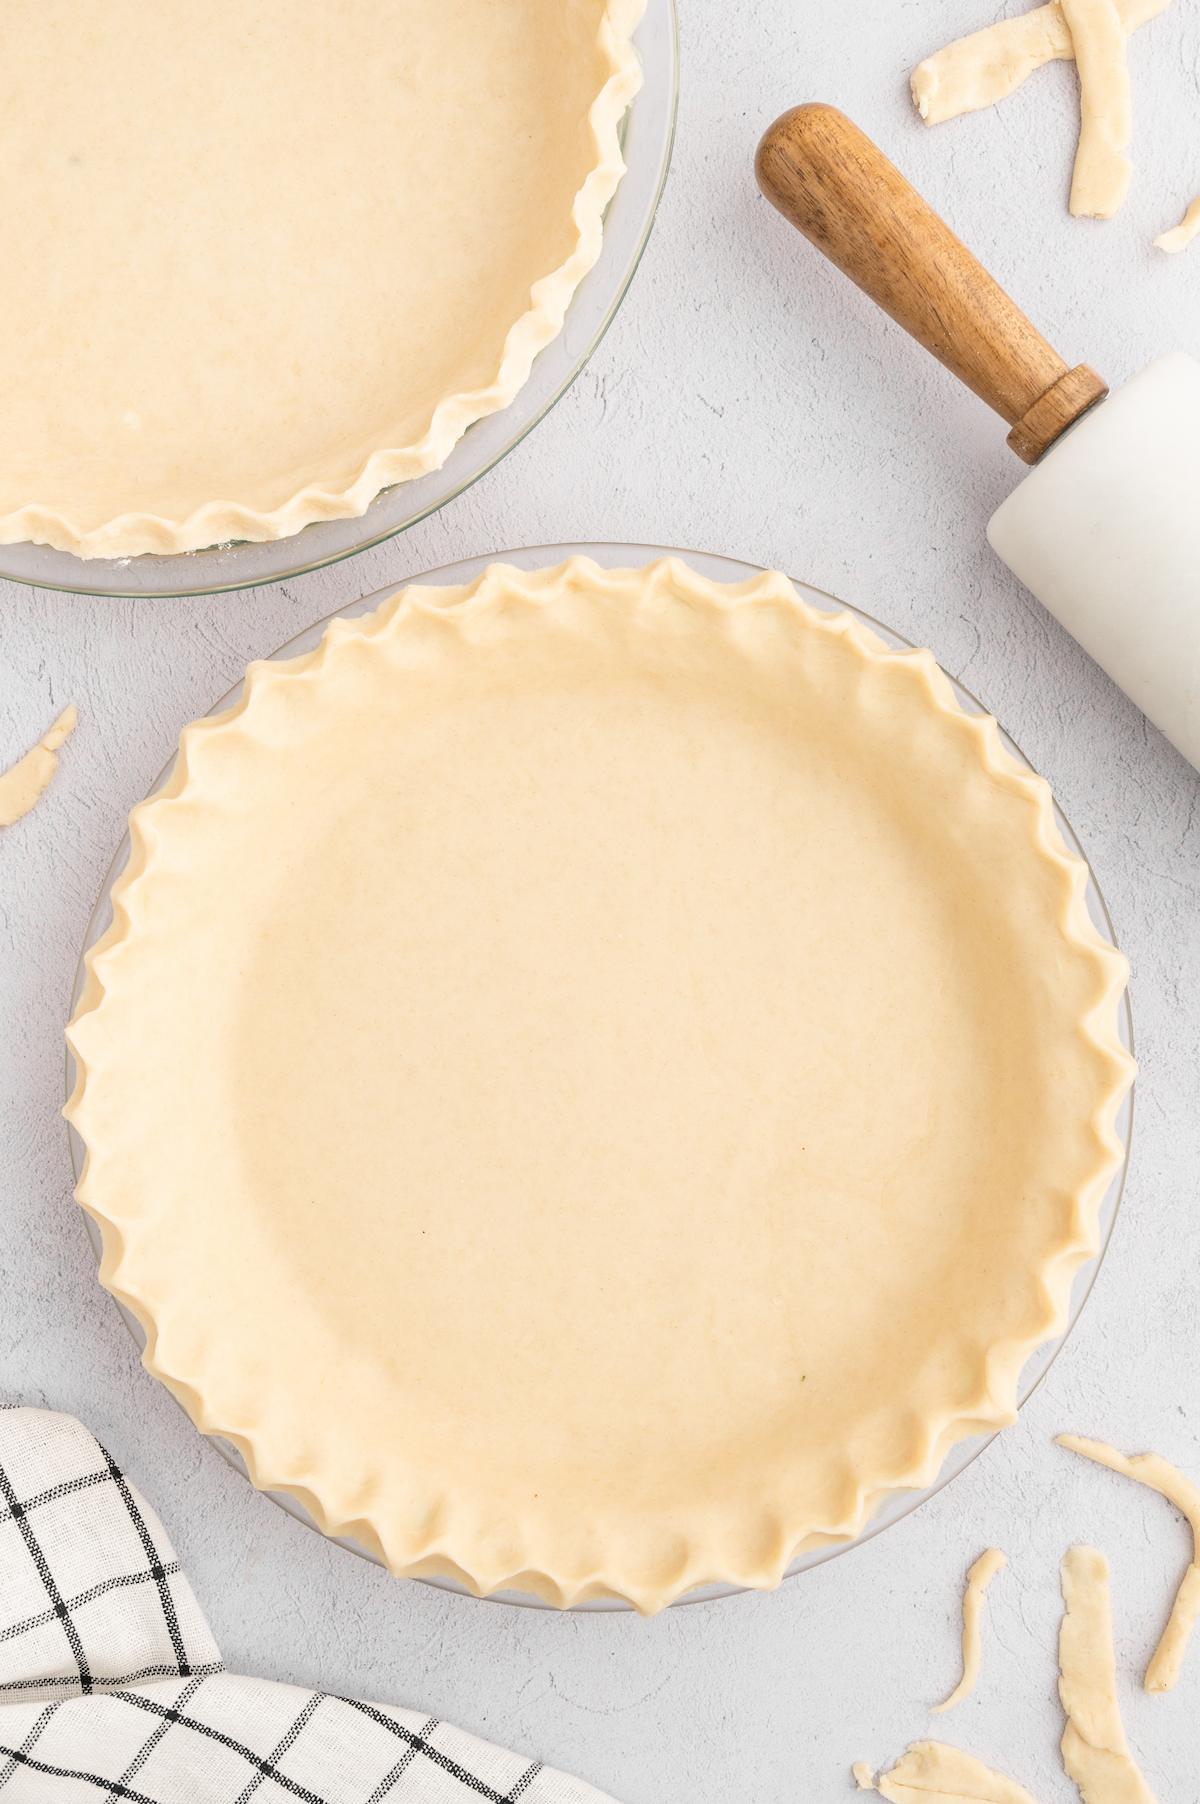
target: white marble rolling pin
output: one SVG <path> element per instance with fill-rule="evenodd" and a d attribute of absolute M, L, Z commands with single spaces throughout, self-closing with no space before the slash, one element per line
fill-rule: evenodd
<path fill-rule="evenodd" d="M 1010 424 L 1009 446 L 1034 469 L 992 516 L 987 535 L 998 554 L 1194 766 L 1200 767 L 1200 364 L 1181 352 L 1161 358 L 1108 399 L 1105 382 L 1085 365 L 1070 368 L 879 150 L 840 111 L 816 104 L 793 108 L 768 129 L 757 152 L 757 179 L 768 199 L 844 273 Z"/>

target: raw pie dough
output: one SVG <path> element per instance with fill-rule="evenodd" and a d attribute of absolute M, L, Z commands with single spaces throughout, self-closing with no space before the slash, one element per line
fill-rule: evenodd
<path fill-rule="evenodd" d="M 156 1 L 7 0 L 0 12 L 0 211 L 10 252 L 0 290 L 0 544 L 29 538 L 88 556 L 184 551 L 229 539 L 278 539 L 316 520 L 361 514 L 381 488 L 441 466 L 468 425 L 512 400 L 538 351 L 559 333 L 571 294 L 600 251 L 602 213 L 623 171 L 617 127 L 640 78 L 630 39 L 644 0 L 294 0 Z"/>
<path fill-rule="evenodd" d="M 30 811 L 48 787 L 58 767 L 58 752 L 77 724 L 77 713 L 73 705 L 69 705 L 59 716 L 37 744 L 9 769 L 0 774 L 0 827 L 10 826 Z"/>
<path fill-rule="evenodd" d="M 990 1768 L 969 1753 L 947 1744 L 928 1741 L 914 1744 L 889 1772 L 880 1774 L 874 1785 L 870 1781 L 870 1769 L 862 1762 L 852 1769 L 860 1790 L 875 1790 L 891 1804 L 924 1804 L 932 1797 L 944 1804 L 1036 1804 L 1030 1793 L 1010 1778 Z"/>
<path fill-rule="evenodd" d="M 1158 1492 L 1181 1512 L 1189 1523 L 1193 1540 L 1193 1558 L 1180 1585 L 1166 1627 L 1146 1671 L 1144 1685 L 1147 1692 L 1165 1692 L 1175 1687 L 1190 1636 L 1200 1613 L 1200 1488 L 1161 1456 L 1149 1453 L 1128 1457 L 1104 1443 L 1075 1435 L 1058 1435 L 1058 1444 Z"/>
<path fill-rule="evenodd" d="M 1184 250 L 1200 231 L 1200 196 L 1190 203 L 1180 223 L 1165 231 L 1154 239 L 1155 246 L 1169 253 L 1175 254 Z"/>
<path fill-rule="evenodd" d="M 133 812 L 130 856 L 71 1031 L 79 1079 L 69 1112 L 90 1154 L 78 1196 L 104 1227 L 103 1280 L 146 1324 L 149 1363 L 205 1429 L 234 1439 L 259 1484 L 293 1491 L 330 1532 L 353 1534 L 401 1573 L 451 1573 L 480 1591 L 518 1584 L 562 1605 L 603 1591 L 651 1611 L 700 1582 L 775 1583 L 798 1548 L 855 1535 L 883 1494 L 931 1481 L 953 1441 L 1013 1419 L 1018 1372 L 1030 1351 L 1063 1326 L 1072 1276 L 1097 1245 L 1097 1207 L 1120 1157 L 1113 1117 L 1133 1071 L 1115 1030 L 1126 964 L 1090 925 L 1085 868 L 1060 842 L 1046 785 L 1010 760 L 991 721 L 964 714 L 928 651 L 897 655 L 845 615 L 817 614 L 776 574 L 723 590 L 676 561 L 615 573 L 581 560 L 531 574 L 496 565 L 469 589 L 403 591 L 368 618 L 333 623 L 318 650 L 290 664 L 256 664 L 232 710 L 188 729 L 166 790 Z"/>
<path fill-rule="evenodd" d="M 1061 1578 L 1065 1609 L 1060 1631 L 1060 1697 L 1067 1721 L 1061 1745 L 1064 1768 L 1079 1790 L 1084 1804 L 1156 1804 L 1130 1753 L 1117 1701 L 1107 1559 L 1095 1547 L 1074 1546 L 1063 1556 Z"/>
<path fill-rule="evenodd" d="M 1072 60 L 1076 49 L 1059 0 L 1012 15 L 952 43 L 917 65 L 911 77 L 912 96 L 923 120 L 932 125 L 997 103 L 1013 92 L 1036 70 L 1051 60 Z M 1117 0 L 1117 11 L 1125 33 L 1131 33 L 1164 11 L 1170 0 Z"/>
<path fill-rule="evenodd" d="M 1131 139 L 1131 97 L 1124 28 L 1114 0 L 1061 0 L 1064 16 L 1072 37 L 1081 95 L 1080 130 L 1070 195 L 1070 212 L 1076 216 L 1109 218 L 1117 211 L 1126 197 L 1133 168 L 1126 153 Z"/>
<path fill-rule="evenodd" d="M 942 1703 L 933 1707 L 934 1713 L 942 1713 L 955 1706 L 971 1693 L 977 1681 L 981 1660 L 981 1636 L 980 1625 L 986 1591 L 991 1581 L 1007 1564 L 1006 1556 L 1000 1549 L 989 1548 L 971 1565 L 963 1600 L 962 1651 L 962 1675 L 956 1687 Z"/>
<path fill-rule="evenodd" d="M 925 122 L 931 125 L 998 102 L 1016 90 L 1032 72 L 1050 60 L 1075 58 L 1080 85 L 1080 130 L 1070 194 L 1070 212 L 1077 216 L 1110 218 L 1126 198 L 1132 169 L 1127 153 L 1132 131 L 1130 83 L 1126 52 L 1128 35 L 1164 10 L 1170 0 L 1051 0 L 1050 4 L 1007 18 L 950 44 L 916 66 L 910 79 L 913 100 Z M 1154 241 L 1164 249 L 1181 251 L 1200 224 L 1200 202 L 1196 226 L 1188 218 Z"/>

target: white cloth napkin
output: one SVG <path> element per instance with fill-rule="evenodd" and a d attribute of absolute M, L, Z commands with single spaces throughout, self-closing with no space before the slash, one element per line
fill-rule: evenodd
<path fill-rule="evenodd" d="M 0 1804 L 250 1804 L 280 1804 L 287 1798 L 321 1804 L 612 1804 L 594 1787 L 420 1713 L 229 1674 L 158 1518 L 108 1454 L 77 1420 L 51 1411 L 0 1407 Z"/>

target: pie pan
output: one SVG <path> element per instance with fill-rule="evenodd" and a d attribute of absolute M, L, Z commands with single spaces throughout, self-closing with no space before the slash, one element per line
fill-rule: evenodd
<path fill-rule="evenodd" d="M 1123 1182 L 1131 1124 L 1131 1095 L 1125 1094 L 1114 1120 L 1113 1153 L 1121 1152 L 1106 1164 L 1107 1185 L 1104 1197 L 1094 1196 L 1097 1213 L 1088 1241 L 1090 1258 L 1072 1258 L 1069 1308 L 1064 1291 L 1058 1321 L 1065 1331 L 1043 1340 L 1036 1353 L 1024 1364 L 1010 1394 L 1022 1403 L 1040 1380 L 1083 1303 L 1109 1238 Z M 964 1467 L 989 1437 L 978 1435 L 954 1440 L 932 1485 L 891 1490 L 882 1505 L 865 1520 L 859 1539 L 872 1535 L 907 1512 Z M 505 556 L 505 563 L 530 570 L 585 550 L 599 567 L 619 567 L 644 561 L 653 548 L 608 545 L 584 547 L 543 547 Z M 750 581 L 760 574 L 729 560 L 688 554 L 687 569 L 712 582 Z M 488 560 L 478 560 L 416 579 L 440 588 L 474 580 Z M 1088 877 L 1087 908 L 1101 940 L 1112 947 L 1112 928 L 1093 877 Z M 127 846 L 118 855 L 88 931 L 89 946 L 105 928 L 111 884 L 119 873 Z M 827 1558 L 852 1542 L 846 1539 L 810 1547 L 788 1569 L 796 1572 Z M 831 597 L 797 584 L 801 599 L 828 619 L 835 606 Z M 1132 1040 L 1127 993 L 1121 990 L 1116 1027 L 1126 1049 Z M 282 649 L 280 655 L 292 656 L 307 649 L 322 630 L 320 625 Z M 733 1584 L 686 1588 L 689 1597 L 722 1595 L 742 1587 Z M 955 688 L 957 703 L 968 714 L 980 714 L 979 704 L 963 690 Z M 904 642 L 871 622 L 872 632 L 890 647 L 904 646 Z M 294 1496 L 285 1493 L 277 1500 L 303 1520 L 305 1513 Z M 1078 849 L 1078 843 L 1060 813 L 1056 824 L 1067 843 Z M 618 1599 L 594 1597 L 580 1607 L 618 1607 Z M 381 599 L 375 595 L 347 610 L 362 613 Z M 81 1147 L 72 1134 L 72 1152 L 79 1172 Z M 1008 752 L 1028 771 L 1028 766 L 1006 741 Z M 512 1601 L 542 1601 L 524 1595 Z M 127 1317 L 140 1340 L 137 1324 Z"/>
<path fill-rule="evenodd" d="M 536 356 L 530 373 L 509 404 L 470 425 L 440 467 L 387 488 L 357 517 L 323 519 L 283 538 L 220 543 L 203 550 L 112 558 L 80 556 L 27 540 L 0 546 L 0 579 L 85 595 L 167 597 L 209 594 L 290 579 L 383 542 L 430 515 L 474 483 L 526 436 L 574 381 L 607 330 L 633 278 L 650 234 L 668 170 L 674 135 L 678 87 L 678 44 L 675 0 L 648 0 L 633 40 L 642 68 L 642 84 L 618 126 L 625 171 L 606 210 L 599 258 L 575 288 L 561 329 Z"/>

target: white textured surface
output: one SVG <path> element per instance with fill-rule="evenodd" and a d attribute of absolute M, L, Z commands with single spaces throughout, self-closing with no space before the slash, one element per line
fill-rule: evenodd
<path fill-rule="evenodd" d="M 1200 185 L 1197 6 L 1181 0 L 1133 45 L 1136 179 L 1127 209 L 1111 224 L 1071 221 L 1064 212 L 1073 141 L 1071 69 L 1048 68 L 1003 109 L 926 131 L 908 109 L 904 76 L 921 55 L 1000 10 L 979 0 L 826 6 L 684 0 L 684 90 L 675 169 L 644 266 L 610 335 L 574 391 L 506 463 L 440 516 L 363 559 L 279 589 L 197 603 L 102 603 L 10 589 L 0 591 L 0 762 L 25 749 L 69 699 L 82 717 L 51 792 L 28 820 L 0 837 L 0 1381 L 8 1395 L 76 1410 L 130 1467 L 169 1525 L 227 1657 L 238 1668 L 428 1706 L 484 1734 L 531 1748 L 637 1804 L 779 1804 L 848 1796 L 852 1759 L 884 1760 L 931 1727 L 924 1708 L 956 1678 L 959 1594 L 966 1565 L 989 1542 L 1012 1557 L 990 1596 L 980 1691 L 937 1730 L 1018 1777 L 1043 1804 L 1067 1804 L 1054 1685 L 1058 1557 L 1070 1538 L 1092 1539 L 1112 1556 L 1122 1695 L 1130 1736 L 1163 1804 L 1200 1799 L 1200 1646 L 1171 1697 L 1147 1700 L 1135 1687 L 1186 1559 L 1186 1535 L 1164 1504 L 1052 1447 L 1052 1431 L 1069 1428 L 1161 1452 L 1200 1476 L 1200 780 L 1001 568 L 983 541 L 985 520 L 1017 476 L 997 421 L 932 367 L 800 242 L 755 194 L 750 163 L 758 131 L 788 103 L 817 96 L 839 102 L 899 160 L 1073 361 L 1086 356 L 1118 381 L 1167 348 L 1200 349 L 1200 252 L 1165 259 L 1148 242 Z M 1109 1262 L 1075 1336 L 1023 1419 L 942 1496 L 881 1538 L 772 1595 L 675 1610 L 649 1624 L 627 1617 L 555 1618 L 398 1584 L 298 1527 L 236 1478 L 143 1372 L 95 1270 L 73 1205 L 60 1105 L 63 1024 L 79 937 L 127 813 L 169 754 L 176 733 L 259 655 L 344 600 L 448 559 L 510 544 L 589 536 L 693 544 L 779 565 L 854 600 L 924 642 L 993 707 L 1055 787 L 1091 854 L 1134 967 L 1134 1018 L 1142 1067 L 1133 1173 Z"/>

